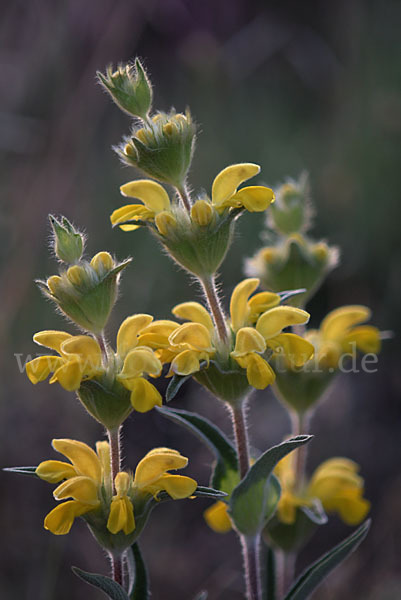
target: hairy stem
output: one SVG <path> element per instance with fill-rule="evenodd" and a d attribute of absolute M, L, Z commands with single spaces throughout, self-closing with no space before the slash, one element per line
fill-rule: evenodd
<path fill-rule="evenodd" d="M 176 191 L 179 197 L 188 213 L 190 213 L 191 209 L 191 201 L 189 193 L 185 185 L 184 186 L 176 188 Z"/>
<path fill-rule="evenodd" d="M 230 405 L 230 409 L 238 457 L 240 477 L 243 479 L 248 471 L 250 463 L 249 456 L 249 446 L 248 437 L 245 414 L 244 413 L 244 401 L 242 403 L 234 407 Z"/>
<path fill-rule="evenodd" d="M 200 280 L 207 302 L 215 324 L 220 340 L 224 343 L 226 343 L 228 339 L 228 333 L 224 313 L 219 299 L 215 281 L 215 275 L 209 277 L 205 277 Z"/>
<path fill-rule="evenodd" d="M 112 572 L 112 576 L 113 580 L 123 586 L 124 582 L 123 569 L 123 559 L 122 555 L 118 555 L 118 556 L 111 555 Z"/>
<path fill-rule="evenodd" d="M 305 482 L 305 473 L 308 449 L 306 444 L 294 451 L 296 483 L 297 489 L 302 489 Z M 296 436 L 310 433 L 309 432 L 310 422 L 311 418 L 310 413 L 300 414 L 295 411 L 290 411 L 291 425 L 291 435 Z"/>
<path fill-rule="evenodd" d="M 100 334 L 95 336 L 95 338 L 98 343 L 101 350 L 103 364 L 105 365 L 107 364 L 108 356 L 107 347 L 107 343 L 104 332 Z"/>
<path fill-rule="evenodd" d="M 245 536 L 241 536 L 241 541 L 243 553 L 247 595 L 247 600 L 261 600 L 260 567 L 260 535 L 258 535 L 253 538 L 248 538 Z"/>
<path fill-rule="evenodd" d="M 108 435 L 110 447 L 111 473 L 113 492 L 115 495 L 115 478 L 117 474 L 120 470 L 121 464 L 121 458 L 120 435 L 120 427 L 112 430 L 108 430 Z"/>

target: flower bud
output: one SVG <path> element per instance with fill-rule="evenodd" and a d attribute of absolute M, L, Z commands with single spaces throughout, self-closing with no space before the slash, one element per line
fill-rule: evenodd
<path fill-rule="evenodd" d="M 50 215 L 49 216 L 53 232 L 53 249 L 58 259 L 69 264 L 79 261 L 82 255 L 84 247 L 84 235 L 74 228 L 72 224 L 63 216 L 59 222 L 54 216 Z"/>
<path fill-rule="evenodd" d="M 176 114 L 173 109 L 169 114 L 160 112 L 155 115 L 151 121 L 147 121 L 141 128 L 134 130 L 130 139 L 125 141 L 120 147 L 115 149 L 125 164 L 136 167 L 149 176 L 159 181 L 181 188 L 183 185 L 192 160 L 196 129 L 188 110 L 185 114 Z"/>
<path fill-rule="evenodd" d="M 167 211 L 162 211 L 156 215 L 155 219 L 155 223 L 158 230 L 160 234 L 164 236 L 168 236 L 169 232 L 171 232 L 177 224 L 176 220 L 172 213 Z"/>
<path fill-rule="evenodd" d="M 105 75 L 99 72 L 97 74 L 99 81 L 110 94 L 112 98 L 119 108 L 130 115 L 138 117 L 142 119 L 146 119 L 152 104 L 152 87 L 146 72 L 138 58 L 135 61 L 135 65 L 123 64 L 118 65 L 117 70 L 113 72 L 111 66 L 108 67 Z"/>
<path fill-rule="evenodd" d="M 213 219 L 213 208 L 210 202 L 208 202 L 204 199 L 200 199 L 192 206 L 191 211 L 191 219 L 200 226 L 203 227 L 207 226 Z"/>
<path fill-rule="evenodd" d="M 41 281 L 37 282 L 47 297 L 54 301 L 61 311 L 81 328 L 98 335 L 104 328 L 117 297 L 118 280 L 120 272 L 130 263 L 131 259 L 119 263 L 115 262 L 109 253 L 100 251 L 90 262 L 82 260 L 77 264 L 70 267 L 59 276 L 49 277 L 46 283 Z"/>
<path fill-rule="evenodd" d="M 245 269 L 247 275 L 258 277 L 265 289 L 276 292 L 283 290 L 292 290 L 306 288 L 305 292 L 295 296 L 289 301 L 292 305 L 300 307 L 304 306 L 311 296 L 315 293 L 326 275 L 338 265 L 338 250 L 335 246 L 329 247 L 325 242 L 314 243 L 300 234 L 293 234 L 284 239 L 275 246 L 263 248 L 253 257 L 246 260 Z"/>
<path fill-rule="evenodd" d="M 268 224 L 274 230 L 282 234 L 287 235 L 299 232 L 304 232 L 310 229 L 313 212 L 309 197 L 309 188 L 307 175 L 303 173 L 298 181 L 290 180 L 282 185 L 275 191 L 276 201 L 271 206 L 268 218 Z"/>

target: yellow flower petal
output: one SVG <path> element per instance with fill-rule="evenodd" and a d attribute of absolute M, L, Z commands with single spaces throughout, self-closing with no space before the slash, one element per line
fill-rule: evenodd
<path fill-rule="evenodd" d="M 346 352 L 352 350 L 352 344 L 355 344 L 357 349 L 364 353 L 370 353 L 377 354 L 380 350 L 381 346 L 380 333 L 376 327 L 370 326 L 360 326 L 352 329 L 346 336 L 343 342 L 343 350 Z"/>
<path fill-rule="evenodd" d="M 197 351 L 193 350 L 184 350 L 175 357 L 171 363 L 171 370 L 172 372 L 183 376 L 198 372 L 200 369 L 200 361 L 202 354 Z"/>
<path fill-rule="evenodd" d="M 212 190 L 212 202 L 215 206 L 219 206 L 232 196 L 236 191 L 239 185 L 245 181 L 253 177 L 260 172 L 260 168 L 258 165 L 251 163 L 242 163 L 228 166 L 220 172 L 213 181 Z"/>
<path fill-rule="evenodd" d="M 197 302 L 186 302 L 175 306 L 172 311 L 175 316 L 181 319 L 186 320 L 204 325 L 212 333 L 214 330 L 213 322 L 210 315 L 204 306 Z"/>
<path fill-rule="evenodd" d="M 138 314 L 129 317 L 124 320 L 119 329 L 117 336 L 117 353 L 123 360 L 128 352 L 136 347 L 138 343 L 138 336 L 140 331 L 146 327 L 153 321 L 153 316 L 146 314 Z"/>
<path fill-rule="evenodd" d="M 371 315 L 370 309 L 364 306 L 358 305 L 351 305 L 338 308 L 330 312 L 321 323 L 320 330 L 322 337 L 327 340 L 338 340 L 343 338 L 347 333 L 349 328 L 353 326 L 369 319 Z"/>
<path fill-rule="evenodd" d="M 48 460 L 40 463 L 36 469 L 35 473 L 42 479 L 50 483 L 58 483 L 64 479 L 75 477 L 77 473 L 73 465 L 60 461 L 52 460 Z"/>
<path fill-rule="evenodd" d="M 73 336 L 65 332 L 61 331 L 47 330 L 36 333 L 33 337 L 33 340 L 38 344 L 54 350 L 60 353 L 60 348 L 62 343 Z"/>
<path fill-rule="evenodd" d="M 181 499 L 189 497 L 193 494 L 197 487 L 197 483 L 194 479 L 185 476 L 177 475 L 166 474 L 161 477 L 157 482 L 160 486 L 160 491 L 164 489 L 173 499 Z"/>
<path fill-rule="evenodd" d="M 51 373 L 58 369 L 64 362 L 62 358 L 55 356 L 40 356 L 27 363 L 25 369 L 26 369 L 26 373 L 31 383 L 36 384 L 46 379 L 49 375 Z"/>
<path fill-rule="evenodd" d="M 120 188 L 122 195 L 139 199 L 150 210 L 156 214 L 164 210 L 170 210 L 170 200 L 168 195 L 164 188 L 159 184 L 150 180 L 136 180 L 125 184 Z"/>
<path fill-rule="evenodd" d="M 280 295 L 272 292 L 260 292 L 253 295 L 248 301 L 248 307 L 250 312 L 249 319 L 252 323 L 256 321 L 260 314 L 280 304 Z"/>
<path fill-rule="evenodd" d="M 88 505 L 72 500 L 60 505 L 53 509 L 46 517 L 44 521 L 44 528 L 56 535 L 66 535 L 70 530 L 75 518 L 95 509 L 92 505 Z"/>
<path fill-rule="evenodd" d="M 280 334 L 283 329 L 289 326 L 299 324 L 304 324 L 309 321 L 310 315 L 305 311 L 294 307 L 286 306 L 278 306 L 267 311 L 260 316 L 256 324 L 257 331 L 267 340 Z"/>
<path fill-rule="evenodd" d="M 127 387 L 131 390 L 131 403 L 135 410 L 142 413 L 147 412 L 156 406 L 162 406 L 162 397 L 156 388 L 150 382 L 143 378 L 137 378 L 124 383 L 124 385 L 128 383 Z"/>
<path fill-rule="evenodd" d="M 236 357 L 243 356 L 252 352 L 263 353 L 266 349 L 266 343 L 264 339 L 261 334 L 254 329 L 250 327 L 245 327 L 240 329 L 239 329 L 236 335 L 236 342 L 234 351 L 231 354 L 231 356 Z"/>
<path fill-rule="evenodd" d="M 130 476 L 127 472 L 121 471 L 115 476 L 115 486 L 117 494 L 120 497 L 127 495 L 132 481 Z"/>
<path fill-rule="evenodd" d="M 81 365 L 82 372 L 90 376 L 102 370 L 102 353 L 98 342 L 90 336 L 84 335 L 75 336 L 62 343 L 60 350 L 62 355 L 69 359 L 69 357 L 75 356 L 79 358 Z"/>
<path fill-rule="evenodd" d="M 55 383 L 57 380 L 63 388 L 68 391 L 75 391 L 79 389 L 83 376 L 82 364 L 78 357 L 74 359 L 69 360 L 60 366 L 54 373 L 49 383 Z"/>
<path fill-rule="evenodd" d="M 135 530 L 135 523 L 133 507 L 132 503 L 129 498 L 125 497 L 114 497 L 111 504 L 109 516 L 107 524 L 107 528 L 112 534 L 116 534 L 120 531 L 122 531 L 127 535 Z"/>
<path fill-rule="evenodd" d="M 98 484 L 92 479 L 85 476 L 77 476 L 66 480 L 62 483 L 54 490 L 53 494 L 56 500 L 62 500 L 70 497 L 82 503 L 96 505 L 99 503 L 98 494 Z"/>
<path fill-rule="evenodd" d="M 211 529 L 218 533 L 227 533 L 232 530 L 232 526 L 231 521 L 228 515 L 227 508 L 228 508 L 226 503 L 222 501 L 218 501 L 205 510 L 203 514 L 206 522 Z"/>
<path fill-rule="evenodd" d="M 89 477 L 100 483 L 101 481 L 101 464 L 98 457 L 94 451 L 87 445 L 85 443 L 69 439 L 53 439 L 52 445 L 55 450 L 68 458 L 74 466 L 79 474 Z"/>
<path fill-rule="evenodd" d="M 173 346 L 178 346 L 182 345 L 187 346 L 191 349 L 199 350 L 200 351 L 213 352 L 210 333 L 208 329 L 203 325 L 199 323 L 185 323 L 179 327 L 170 335 L 169 340 Z"/>
<path fill-rule="evenodd" d="M 162 366 L 159 360 L 152 351 L 151 349 L 144 347 L 139 347 L 130 351 L 125 358 L 122 371 L 120 373 L 117 377 L 118 380 L 125 385 L 124 380 L 141 377 L 143 373 L 146 373 L 153 376 L 159 376 L 161 372 Z"/>
<path fill-rule="evenodd" d="M 259 354 L 254 353 L 241 357 L 235 357 L 236 362 L 243 368 L 246 368 L 248 383 L 253 387 L 257 389 L 264 389 L 269 385 L 275 381 L 275 375 L 273 370 L 270 366 Z"/>
<path fill-rule="evenodd" d="M 102 478 L 106 484 L 111 485 L 111 459 L 110 446 L 108 442 L 104 441 L 97 441 L 96 444 L 96 452 L 98 456 L 102 469 Z"/>
<path fill-rule="evenodd" d="M 248 299 L 251 294 L 259 287 L 260 280 L 256 278 L 250 278 L 244 280 L 235 287 L 231 296 L 230 305 L 230 310 L 232 329 L 236 331 L 247 324 L 249 314 Z"/>
<path fill-rule="evenodd" d="M 110 217 L 111 224 L 114 226 L 131 220 L 135 221 L 139 219 L 140 220 L 145 220 L 153 219 L 155 213 L 144 206 L 139 204 L 131 204 L 129 205 L 125 205 L 113 211 Z M 136 229 L 141 225 L 126 225 L 129 227 L 133 227 Z M 122 229 L 126 226 L 122 225 L 121 227 Z"/>
<path fill-rule="evenodd" d="M 274 200 L 274 192 L 269 188 L 262 186 L 249 186 L 242 189 L 226 201 L 232 206 L 242 206 L 250 212 L 261 212 L 267 209 Z"/>
<path fill-rule="evenodd" d="M 300 336 L 290 333 L 283 333 L 267 340 L 267 345 L 273 349 L 276 354 L 284 355 L 286 359 L 291 367 L 301 367 L 314 355 L 314 346 L 309 342 Z"/>
<path fill-rule="evenodd" d="M 145 490 L 145 488 L 157 480 L 168 471 L 171 470 L 181 469 L 187 466 L 189 460 L 175 451 L 168 452 L 164 447 L 160 452 L 152 451 L 145 456 L 138 464 L 135 473 L 134 484 L 137 488 Z"/>

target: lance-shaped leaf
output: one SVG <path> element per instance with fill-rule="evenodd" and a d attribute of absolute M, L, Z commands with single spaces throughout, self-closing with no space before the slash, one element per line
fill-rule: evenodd
<path fill-rule="evenodd" d="M 168 403 L 173 400 L 176 395 L 184 383 L 192 377 L 192 374 L 183 376 L 175 374 L 171 379 L 166 391 L 166 402 Z M 207 366 L 206 361 L 201 361 L 199 366 L 200 370 Z"/>
<path fill-rule="evenodd" d="M 278 293 L 281 299 L 280 302 L 282 303 L 291 298 L 295 296 L 303 293 L 307 291 L 306 288 L 299 288 L 301 289 L 290 290 L 279 292 Z"/>
<path fill-rule="evenodd" d="M 239 481 L 237 453 L 233 445 L 219 428 L 214 425 L 207 419 L 189 411 L 156 407 L 159 412 L 176 423 L 183 426 L 196 435 L 212 452 L 216 458 L 210 482 L 211 487 L 224 491 L 229 495 Z"/>
<path fill-rule="evenodd" d="M 101 590 L 112 600 L 129 600 L 129 598 L 122 586 L 108 577 L 98 574 L 86 572 L 78 568 L 79 567 L 71 567 L 74 574 L 89 584 Z"/>
<path fill-rule="evenodd" d="M 280 460 L 290 452 L 308 442 L 312 436 L 300 435 L 271 448 L 264 453 L 254 464 L 243 479 L 233 491 L 231 497 L 229 505 L 229 512 L 236 529 L 241 533 L 247 536 L 254 536 L 261 532 L 274 513 L 280 497 L 280 485 L 272 470 Z"/>
<path fill-rule="evenodd" d="M 23 466 L 19 467 L 13 467 L 3 468 L 3 472 L 4 471 L 15 473 L 32 476 L 36 478 L 38 478 L 37 474 L 36 476 L 36 471 L 37 467 L 35 466 Z"/>
<path fill-rule="evenodd" d="M 370 519 L 360 526 L 357 530 L 310 566 L 300 576 L 286 596 L 284 600 L 306 600 L 312 593 L 324 580 L 328 575 L 332 571 L 355 550 L 366 536 L 370 526 Z"/>
<path fill-rule="evenodd" d="M 130 584 L 129 587 L 129 600 L 148 600 L 150 597 L 150 593 L 147 568 L 142 556 L 138 543 L 134 543 L 127 552 L 127 560 Z"/>

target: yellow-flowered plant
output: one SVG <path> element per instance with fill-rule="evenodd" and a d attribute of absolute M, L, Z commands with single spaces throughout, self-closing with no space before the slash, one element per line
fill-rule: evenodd
<path fill-rule="evenodd" d="M 109 403 L 114 404 L 122 419 L 126 417 L 131 407 L 140 412 L 145 412 L 162 403 L 162 398 L 156 387 L 146 379 L 147 374 L 154 377 L 160 376 L 162 364 L 150 348 L 142 344 L 141 331 L 152 322 L 153 317 L 146 314 L 139 314 L 128 317 L 121 325 L 117 335 L 116 352 L 109 348 L 104 352 L 96 339 L 88 335 L 73 336 L 68 333 L 59 331 L 43 331 L 34 335 L 34 341 L 38 344 L 56 351 L 58 355 L 39 356 L 26 364 L 26 372 L 31 382 L 35 384 L 46 379 L 53 372 L 50 383 L 58 382 L 67 391 L 77 391 L 86 408 L 93 414 L 86 401 L 85 390 L 85 383 L 92 380 L 100 384 L 104 392 L 110 391 L 114 396 L 109 398 Z M 95 416 L 108 427 L 108 424 L 99 412 L 104 412 L 100 407 Z M 117 406 L 116 399 L 119 395 L 122 399 L 121 407 Z M 116 414 L 117 421 L 120 416 Z"/>
<path fill-rule="evenodd" d="M 134 476 L 127 471 L 120 471 L 116 474 L 113 483 L 110 465 L 110 448 L 108 442 L 97 442 L 95 452 L 83 442 L 66 439 L 55 439 L 52 443 L 54 449 L 69 459 L 69 463 L 56 460 L 48 460 L 40 463 L 35 472 L 42 479 L 54 484 L 60 483 L 53 493 L 55 500 L 67 500 L 52 510 L 45 518 L 44 527 L 56 535 L 63 535 L 69 532 L 76 517 L 85 515 L 93 529 L 102 529 L 98 522 L 103 520 L 103 524 L 112 535 L 122 532 L 127 536 L 135 531 L 135 504 L 142 505 L 144 500 L 152 495 L 156 500 L 160 492 L 164 491 L 173 499 L 181 499 L 192 496 L 198 484 L 193 478 L 169 473 L 168 471 L 185 468 L 189 460 L 177 451 L 167 448 L 154 448 L 138 463 Z M 125 545 L 132 543 L 130 538 Z"/>
<path fill-rule="evenodd" d="M 233 219 L 242 211 L 264 212 L 274 200 L 274 195 L 271 189 L 264 186 L 247 186 L 237 190 L 240 185 L 260 172 L 260 166 L 250 163 L 243 163 L 229 166 L 221 171 L 213 181 L 211 199 L 204 194 L 191 205 L 183 192 L 171 198 L 165 189 L 158 182 L 147 180 L 135 180 L 121 186 L 121 194 L 136 199 L 141 203 L 128 204 L 114 211 L 111 216 L 112 226 L 118 226 L 125 231 L 132 231 L 143 225 L 148 225 L 175 260 L 186 269 L 201 277 L 211 276 L 217 270 L 227 252 L 232 236 Z"/>
<path fill-rule="evenodd" d="M 306 333 L 306 337 L 315 347 L 318 366 L 324 369 L 337 369 L 341 359 L 344 355 L 355 354 L 356 349 L 365 354 L 376 354 L 380 351 L 381 343 L 379 330 L 375 327 L 370 325 L 360 325 L 371 318 L 371 312 L 368 307 L 360 305 L 351 305 L 338 308 L 330 312 L 321 323 L 319 330 L 310 330 Z"/>
<path fill-rule="evenodd" d="M 287 525 L 294 525 L 297 518 L 299 507 L 311 508 L 318 500 L 327 513 L 337 513 L 342 520 L 348 525 L 357 525 L 365 518 L 370 508 L 370 502 L 363 497 L 364 487 L 364 481 L 358 473 L 360 467 L 353 461 L 346 458 L 336 457 L 323 462 L 314 472 L 309 480 L 299 488 L 295 464 L 295 452 L 281 460 L 275 468 L 275 474 L 278 478 L 281 486 L 281 494 L 277 508 L 276 519 L 281 523 Z M 228 513 L 228 504 L 223 501 L 218 501 L 207 509 L 204 513 L 204 518 L 211 529 L 218 533 L 226 533 L 232 530 L 232 523 Z"/>
<path fill-rule="evenodd" d="M 293 325 L 306 323 L 310 316 L 304 311 L 290 306 L 279 306 L 280 295 L 263 291 L 252 296 L 259 284 L 259 279 L 246 279 L 236 286 L 231 296 L 230 309 L 230 319 L 226 321 L 227 333 L 226 344 L 222 342 L 211 316 L 204 306 L 196 302 L 188 302 L 177 305 L 172 312 L 176 317 L 190 321 L 174 328 L 168 337 L 168 348 L 160 353 L 161 360 L 171 360 L 170 373 L 184 376 L 199 373 L 203 361 L 207 369 L 211 359 L 222 374 L 221 399 L 228 399 L 224 394 L 224 371 L 241 373 L 245 374 L 243 385 L 236 390 L 238 394 L 243 394 L 243 389 L 248 385 L 258 389 L 264 389 L 275 380 L 275 374 L 268 361 L 273 354 L 284 353 L 289 361 L 296 366 L 302 366 L 312 355 L 313 347 L 309 342 L 292 333 L 282 333 L 283 329 Z M 213 391 L 217 392 L 218 376 L 213 378 Z M 202 382 L 208 387 L 205 378 Z"/>

